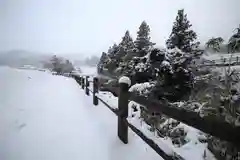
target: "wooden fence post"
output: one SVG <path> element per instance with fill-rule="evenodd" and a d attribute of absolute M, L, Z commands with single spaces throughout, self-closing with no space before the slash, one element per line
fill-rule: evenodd
<path fill-rule="evenodd" d="M 78 79 L 78 83 L 81 87 L 82 83 L 82 79 L 81 75 Z"/>
<path fill-rule="evenodd" d="M 85 82 L 83 75 L 82 77 L 81 83 L 82 85 L 82 89 L 84 89 L 84 82 L 85 84 L 84 80 Z"/>
<path fill-rule="evenodd" d="M 74 76 L 73 77 L 80 86 L 81 84 L 80 78 L 82 77 Z"/>
<path fill-rule="evenodd" d="M 126 123 L 126 119 L 128 116 L 128 101 L 129 95 L 128 90 L 131 84 L 131 82 L 129 78 L 124 76 L 119 79 L 120 93 L 118 99 L 118 109 L 119 113 L 118 118 L 118 136 L 123 143 L 127 144 L 128 142 L 128 125 Z"/>
<path fill-rule="evenodd" d="M 236 60 L 237 65 L 238 63 L 238 61 L 239 57 L 237 55 Z"/>
<path fill-rule="evenodd" d="M 88 89 L 89 85 L 89 79 L 88 81 L 89 76 L 86 76 L 85 81 L 86 85 L 85 86 L 85 91 L 86 95 L 90 96 L 89 95 L 89 87 Z"/>
<path fill-rule="evenodd" d="M 98 94 L 98 78 L 96 77 L 94 77 L 93 82 L 93 103 L 95 106 L 98 105 L 98 99 L 96 95 L 97 92 Z"/>

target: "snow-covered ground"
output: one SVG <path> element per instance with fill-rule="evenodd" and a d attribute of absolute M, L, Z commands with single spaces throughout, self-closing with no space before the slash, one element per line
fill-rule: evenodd
<path fill-rule="evenodd" d="M 0 73 L 1 77 L 0 80 L 0 160 L 92 160 L 147 160 L 145 159 L 157 160 L 162 159 L 158 155 L 135 134 L 129 130 L 129 144 L 124 144 L 117 138 L 117 117 L 109 110 L 101 104 L 98 106 L 92 106 L 92 97 L 87 97 L 77 84 L 73 79 L 60 76 L 54 76 L 46 72 L 30 70 L 23 70 L 4 67 L 0 67 Z"/>

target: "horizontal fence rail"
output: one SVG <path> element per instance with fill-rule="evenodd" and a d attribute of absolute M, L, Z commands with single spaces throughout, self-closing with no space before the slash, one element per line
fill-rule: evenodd
<path fill-rule="evenodd" d="M 237 55 L 237 57 L 233 57 L 225 58 L 222 57 L 221 59 L 209 60 L 204 60 L 199 63 L 201 64 L 197 64 L 201 67 L 210 66 L 222 67 L 231 66 L 235 66 L 240 65 L 240 59 Z"/>
<path fill-rule="evenodd" d="M 228 141 L 238 146 L 240 145 L 240 127 L 237 127 L 232 125 L 217 118 L 210 116 L 206 116 L 202 117 L 197 113 L 192 111 L 177 107 L 171 106 L 167 104 L 161 104 L 160 102 L 153 100 L 149 100 L 145 97 L 132 94 L 130 97 L 130 101 L 131 100 L 148 107 L 146 109 L 151 110 L 155 112 L 162 113 L 170 117 L 186 124 L 202 131 L 206 133 L 219 138 L 223 140 Z"/>
<path fill-rule="evenodd" d="M 89 90 L 92 94 L 93 98 L 93 104 L 97 106 L 99 101 L 112 111 L 118 118 L 118 136 L 121 141 L 126 144 L 128 143 L 128 127 L 134 132 L 154 150 L 163 158 L 166 160 L 182 160 L 183 158 L 175 153 L 171 155 L 166 154 L 158 145 L 146 136 L 138 129 L 127 121 L 128 113 L 128 102 L 133 101 L 145 107 L 150 111 L 157 113 L 161 113 L 169 117 L 179 121 L 202 131 L 210 135 L 229 142 L 240 148 L 240 127 L 234 126 L 224 121 L 219 118 L 207 116 L 201 117 L 198 113 L 188 110 L 171 105 L 167 102 L 165 103 L 142 96 L 127 92 L 130 86 L 124 83 L 119 83 L 119 89 L 120 91 L 118 97 L 118 108 L 114 108 L 98 96 L 96 95 L 99 91 L 99 81 L 97 77 L 94 78 L 92 82 L 93 90 L 88 89 L 90 83 L 88 80 L 89 76 L 82 77 L 74 75 L 73 77 L 76 81 L 85 91 L 86 95 L 89 95 Z"/>
<path fill-rule="evenodd" d="M 166 160 L 183 160 L 183 158 L 175 153 L 171 155 L 166 154 L 154 141 L 150 139 L 136 127 L 127 121 L 128 114 L 126 114 L 128 111 L 128 105 L 129 99 L 128 101 L 128 96 L 124 97 L 122 98 L 124 99 L 119 98 L 119 106 L 122 105 L 123 107 L 114 108 L 106 102 L 101 98 L 97 96 L 99 86 L 97 77 L 96 79 L 95 77 L 92 82 L 93 86 L 93 90 L 87 89 L 92 93 L 93 99 L 93 104 L 97 106 L 99 101 L 112 111 L 118 118 L 118 136 L 121 141 L 126 144 L 128 143 L 128 127 L 135 133 L 159 155 Z M 81 83 L 83 82 L 88 83 L 88 77 L 81 77 L 74 75 L 72 76 L 81 87 L 83 89 L 85 89 L 85 94 L 87 88 L 85 84 Z M 128 92 L 129 87 L 125 86 L 125 92 Z M 125 111 L 125 116 L 124 114 Z"/>

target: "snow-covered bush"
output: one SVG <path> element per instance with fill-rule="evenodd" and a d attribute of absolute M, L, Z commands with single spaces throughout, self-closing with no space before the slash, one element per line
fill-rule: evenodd
<path fill-rule="evenodd" d="M 191 93 L 189 100 L 177 106 L 184 108 L 197 112 L 203 117 L 207 115 L 210 116 L 217 117 L 233 125 L 240 126 L 240 99 L 239 82 L 240 80 L 239 73 L 229 67 L 227 67 L 223 73 L 215 72 L 213 71 L 207 74 L 196 76 L 194 82 L 194 87 Z M 225 159 L 233 160 L 236 155 L 238 151 L 236 147 L 229 143 L 210 136 L 208 142 L 209 146 L 213 152 L 220 154 Z"/>
<path fill-rule="evenodd" d="M 230 66 L 225 72 L 224 74 L 216 72 L 202 76 L 199 76 L 195 78 L 194 88 L 192 91 L 191 96 L 189 100 L 189 102 L 198 102 L 198 106 L 200 107 L 198 111 L 203 115 L 201 116 L 207 115 L 211 115 L 220 117 L 227 122 L 228 122 L 232 124 L 238 124 L 239 115 L 240 111 L 240 95 L 238 87 L 240 79 L 239 74 L 234 70 L 230 70 Z M 188 103 L 188 106 L 193 104 L 195 103 Z"/>
<path fill-rule="evenodd" d="M 73 65 L 69 60 L 65 60 L 64 58 L 58 57 L 55 55 L 50 59 L 50 61 L 45 63 L 45 67 L 58 74 L 69 73 L 73 72 L 75 69 Z"/>

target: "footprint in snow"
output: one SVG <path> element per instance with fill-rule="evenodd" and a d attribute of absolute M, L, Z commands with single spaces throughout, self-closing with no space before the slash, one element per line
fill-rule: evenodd
<path fill-rule="evenodd" d="M 26 123 L 20 123 L 17 119 L 15 122 L 16 126 L 17 124 L 17 129 L 20 130 L 22 130 L 25 126 L 26 128 Z"/>
<path fill-rule="evenodd" d="M 21 123 L 18 127 L 19 130 L 22 130 L 25 126 L 26 128 L 26 124 L 24 122 L 22 125 Z"/>

